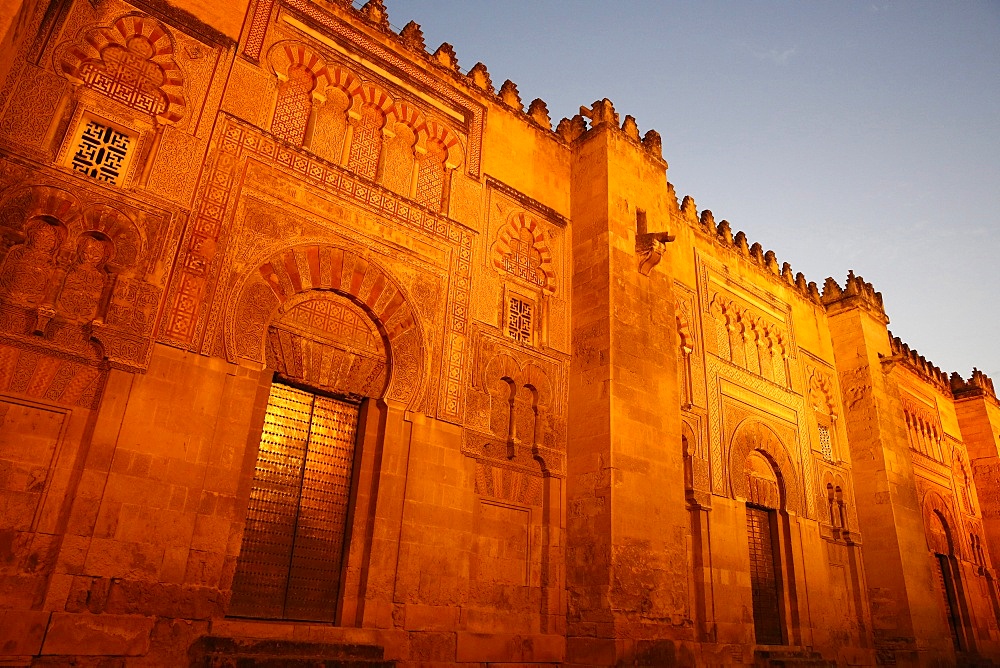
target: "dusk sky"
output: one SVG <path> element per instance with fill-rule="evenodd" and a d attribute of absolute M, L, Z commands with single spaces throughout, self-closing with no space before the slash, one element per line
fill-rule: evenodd
<path fill-rule="evenodd" d="M 842 281 L 851 268 L 882 292 L 893 332 L 946 372 L 957 371 L 967 378 L 973 365 L 1000 381 L 1000 2 L 676 2 L 632 0 L 385 0 L 390 20 L 398 28 L 412 19 L 421 24 L 430 52 L 445 40 L 454 46 L 463 72 L 484 61 L 497 88 L 508 78 L 516 83 L 525 105 L 537 96 L 547 102 L 553 123 L 600 98 L 611 98 L 619 114 L 635 115 L 641 133 L 652 127 L 661 133 L 669 177 L 680 197 L 686 195 L 748 235 L 821 286 L 827 275 Z"/>

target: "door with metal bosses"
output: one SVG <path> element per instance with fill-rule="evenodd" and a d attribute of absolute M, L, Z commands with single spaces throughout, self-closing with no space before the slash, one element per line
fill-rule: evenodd
<path fill-rule="evenodd" d="M 777 575 L 771 528 L 771 510 L 749 506 L 746 507 L 754 626 L 757 645 L 779 645 L 783 643 L 779 602 L 780 591 Z"/>
<path fill-rule="evenodd" d="M 279 384 L 272 384 L 251 491 L 247 519 L 233 583 L 233 594 L 229 615 L 250 617 L 334 622 L 339 592 L 359 407 Z"/>

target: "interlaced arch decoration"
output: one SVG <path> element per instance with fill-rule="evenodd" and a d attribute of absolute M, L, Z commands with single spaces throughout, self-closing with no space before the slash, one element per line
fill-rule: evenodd
<path fill-rule="evenodd" d="M 430 152 L 430 143 L 436 140 L 447 154 L 445 165 L 448 170 L 456 169 L 463 163 L 463 151 L 458 137 L 444 124 L 434 119 L 428 119 L 418 135 L 424 140 L 428 152 Z"/>
<path fill-rule="evenodd" d="M 348 151 L 348 167 L 369 179 L 377 178 L 384 136 L 393 136 L 395 123 L 402 123 L 411 129 L 416 137 L 414 149 L 422 168 L 418 177 L 418 189 L 426 195 L 419 201 L 436 210 L 441 209 L 436 200 L 443 198 L 446 187 L 446 174 L 464 164 L 465 150 L 457 133 L 443 120 L 429 117 L 413 104 L 402 99 L 395 99 L 390 92 L 375 82 L 364 81 L 355 73 L 344 67 L 325 60 L 321 54 L 299 42 L 288 40 L 273 45 L 267 53 L 267 62 L 279 81 L 279 98 L 275 113 L 276 122 L 283 109 L 281 93 L 299 72 L 308 71 L 316 82 L 307 94 L 320 102 L 325 101 L 330 87 L 340 89 L 348 98 L 348 115 L 356 123 Z M 303 101 L 307 97 L 296 89 L 294 112 L 286 111 L 282 117 L 290 114 L 299 119 L 295 134 L 303 133 L 309 111 Z M 444 170 L 440 169 L 443 155 Z"/>
<path fill-rule="evenodd" d="M 394 103 L 390 113 L 393 121 L 407 125 L 419 138 L 421 133 L 425 131 L 425 118 L 423 113 L 417 108 L 405 101 L 399 100 Z"/>
<path fill-rule="evenodd" d="M 418 404 L 425 381 L 426 351 L 424 334 L 410 300 L 398 282 L 374 260 L 347 249 L 331 245 L 301 245 L 288 248 L 269 257 L 244 276 L 231 294 L 224 332 L 227 357 L 231 362 L 242 358 L 264 363 L 265 338 L 269 327 L 276 319 L 304 300 L 303 293 L 313 297 L 324 291 L 332 292 L 348 299 L 371 319 L 383 340 L 388 357 L 389 381 L 383 397 L 414 405 Z"/>
<path fill-rule="evenodd" d="M 747 478 L 747 461 L 752 452 L 758 452 L 767 459 L 773 467 L 783 498 L 783 508 L 789 512 L 804 513 L 802 496 L 797 474 L 797 468 L 789 456 L 785 447 L 771 428 L 755 418 L 746 418 L 736 427 L 731 441 L 729 463 L 730 481 L 733 497 L 748 499 Z"/>
<path fill-rule="evenodd" d="M 166 28 L 150 17 L 140 14 L 131 14 L 121 17 L 109 26 L 98 26 L 85 31 L 79 39 L 56 53 L 57 68 L 70 80 L 94 90 L 139 111 L 151 114 L 164 123 L 175 124 L 183 118 L 186 110 L 183 73 L 174 59 L 174 42 Z"/>
<path fill-rule="evenodd" d="M 390 95 L 384 89 L 377 85 L 372 83 L 365 83 L 360 88 L 359 93 L 360 99 L 362 104 L 371 106 L 379 110 L 383 116 L 387 116 L 391 113 L 394 103 Z"/>
<path fill-rule="evenodd" d="M 277 97 L 270 131 L 279 138 L 297 145 L 305 143 L 314 100 L 324 101 L 324 92 L 332 82 L 331 75 L 323 59 L 313 50 L 300 42 L 285 41 L 274 44 L 268 53 L 268 62 L 278 81 Z"/>
<path fill-rule="evenodd" d="M 523 211 L 514 213 L 499 231 L 492 252 L 494 266 L 500 271 L 513 275 L 534 285 L 549 293 L 554 293 L 556 289 L 556 280 L 551 255 L 540 226 Z"/>

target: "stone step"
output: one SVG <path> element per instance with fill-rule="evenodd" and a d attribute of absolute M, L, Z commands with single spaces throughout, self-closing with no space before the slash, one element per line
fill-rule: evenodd
<path fill-rule="evenodd" d="M 775 649 L 773 650 L 756 650 L 754 663 L 755 667 L 763 668 L 767 667 L 776 668 L 787 666 L 798 668 L 814 667 L 819 668 L 836 668 L 837 663 L 823 658 L 821 654 L 813 651 L 797 649 Z"/>
<path fill-rule="evenodd" d="M 345 643 L 330 643 L 235 637 L 206 636 L 199 639 L 190 649 L 191 666 L 202 668 L 394 668 L 396 662 L 384 660 L 382 648 L 377 646 Z"/>

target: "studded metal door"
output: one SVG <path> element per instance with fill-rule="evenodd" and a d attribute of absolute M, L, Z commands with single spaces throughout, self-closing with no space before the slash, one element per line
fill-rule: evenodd
<path fill-rule="evenodd" d="M 246 525 L 234 580 L 230 614 L 237 616 L 332 621 L 336 611 L 349 500 L 358 409 L 352 404 L 333 400 L 274 383 L 271 390 L 252 487 Z"/>
<path fill-rule="evenodd" d="M 935 569 L 939 590 L 943 599 L 944 609 L 948 622 L 952 640 L 955 648 L 961 651 L 961 646 L 958 631 L 958 620 L 954 606 L 955 593 L 948 562 L 948 556 L 935 554 Z"/>
<path fill-rule="evenodd" d="M 747 505 L 747 522 L 754 625 L 757 644 L 770 645 L 779 645 L 783 643 L 779 603 L 779 590 L 776 572 L 770 520 L 771 511 Z"/>

